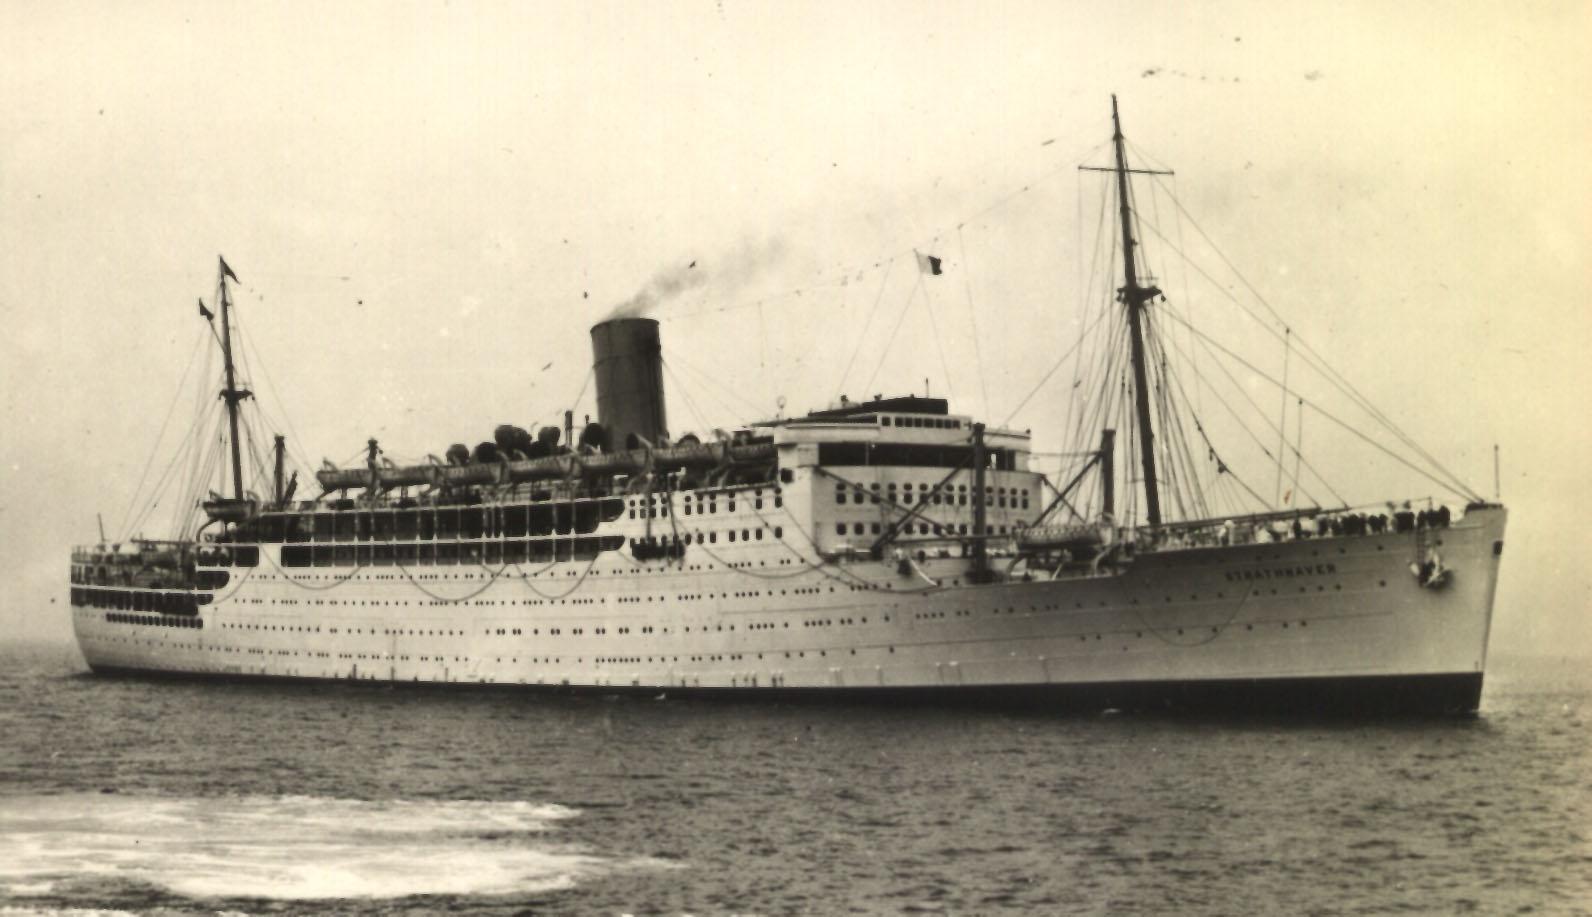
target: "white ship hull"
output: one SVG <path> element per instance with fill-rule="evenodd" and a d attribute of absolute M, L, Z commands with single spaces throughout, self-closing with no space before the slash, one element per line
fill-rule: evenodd
<path fill-rule="evenodd" d="M 1058 706 L 1175 707 L 1471 711 L 1479 702 L 1505 519 L 1502 507 L 1475 508 L 1448 528 L 1142 553 L 1118 574 L 967 586 L 964 558 L 828 563 L 787 539 L 692 549 L 681 562 L 639 562 L 620 551 L 543 568 L 461 566 L 284 569 L 276 545 L 263 545 L 258 567 L 237 571 L 195 620 L 74 603 L 73 623 L 84 657 L 95 671 L 192 676 L 500 686 L 613 693 L 930 696 L 945 699 L 1020 698 Z M 1420 584 L 1410 566 L 1427 547 L 1438 550 L 1450 574 L 1438 589 Z"/>

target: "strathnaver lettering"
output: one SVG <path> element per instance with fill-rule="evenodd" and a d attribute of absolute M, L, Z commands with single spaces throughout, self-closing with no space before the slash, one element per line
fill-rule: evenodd
<path fill-rule="evenodd" d="M 1336 572 L 1335 564 L 1323 563 L 1282 567 L 1266 567 L 1249 570 L 1230 571 L 1225 574 L 1228 582 L 1274 579 L 1331 574 Z"/>

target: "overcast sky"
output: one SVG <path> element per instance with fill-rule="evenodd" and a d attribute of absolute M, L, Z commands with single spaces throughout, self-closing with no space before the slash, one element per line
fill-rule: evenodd
<path fill-rule="evenodd" d="M 496 423 L 536 424 L 591 407 L 588 325 L 695 260 L 687 288 L 652 312 L 662 321 L 673 432 L 701 431 L 877 392 L 951 394 L 954 409 L 1035 431 L 1037 449 L 1059 451 L 1071 368 L 1014 411 L 1069 346 L 1108 282 L 1090 274 L 1099 180 L 1075 166 L 1106 163 L 1111 93 L 1118 94 L 1134 154 L 1177 175 L 1140 191 L 1140 210 L 1167 236 L 1144 242 L 1174 306 L 1205 328 L 1261 345 L 1260 367 L 1276 372 L 1281 356 L 1199 273 L 1178 268 L 1166 247 L 1175 242 L 1211 269 L 1222 262 L 1172 206 L 1170 192 L 1294 329 L 1456 474 L 1491 497 L 1493 443 L 1502 445 L 1504 498 L 1512 510 L 1494 647 L 1561 653 L 1589 645 L 1586 508 L 1589 188 L 1588 4 L 740 3 L 665 4 L 3 4 L 0 12 L 0 312 L 4 317 L 0 570 L 7 578 L 0 635 L 65 636 L 68 548 L 122 522 L 202 329 L 193 300 L 212 297 L 217 252 L 233 265 L 256 391 L 306 460 L 348 460 L 374 435 L 399 459 L 489 438 Z M 1353 501 L 1438 493 L 1427 483 L 1328 440 L 1326 423 L 1305 416 L 1306 451 Z M 931 281 L 916 273 L 913 248 L 945 257 L 949 273 Z M 1272 470 L 1262 462 L 1244 472 L 1270 492 Z"/>

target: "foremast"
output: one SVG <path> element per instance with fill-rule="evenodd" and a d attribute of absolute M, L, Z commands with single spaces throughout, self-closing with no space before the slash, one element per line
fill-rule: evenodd
<path fill-rule="evenodd" d="M 1112 105 L 1115 154 L 1124 269 L 1124 285 L 1119 291 L 1119 299 L 1127 308 L 1130 333 L 1131 360 L 1134 376 L 1135 403 L 1148 524 L 1159 527 L 1161 518 L 1154 451 L 1154 439 L 1147 376 L 1142 313 L 1147 302 L 1162 293 L 1156 286 L 1141 286 L 1137 275 L 1128 182 L 1124 139 L 1118 114 L 1116 96 L 1112 95 Z"/>
<path fill-rule="evenodd" d="M 230 330 L 230 298 L 227 283 L 228 278 L 237 279 L 223 258 L 218 256 L 218 293 L 222 324 L 221 342 L 225 373 L 225 387 L 220 394 L 227 406 L 230 436 L 230 452 L 234 499 L 239 505 L 244 502 L 239 431 L 239 402 L 253 395 L 251 391 L 237 388 Z"/>

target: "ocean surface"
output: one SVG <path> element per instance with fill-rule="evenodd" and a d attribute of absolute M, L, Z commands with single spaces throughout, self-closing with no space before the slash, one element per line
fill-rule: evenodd
<path fill-rule="evenodd" d="M 0 647 L 0 914 L 838 914 L 845 913 L 1224 914 L 1592 914 L 1592 678 L 1584 664 L 1535 660 L 1493 665 L 1479 718 L 1371 721 L 1076 715 L 537 696 L 502 692 L 147 681 L 90 676 L 72 647 Z"/>

